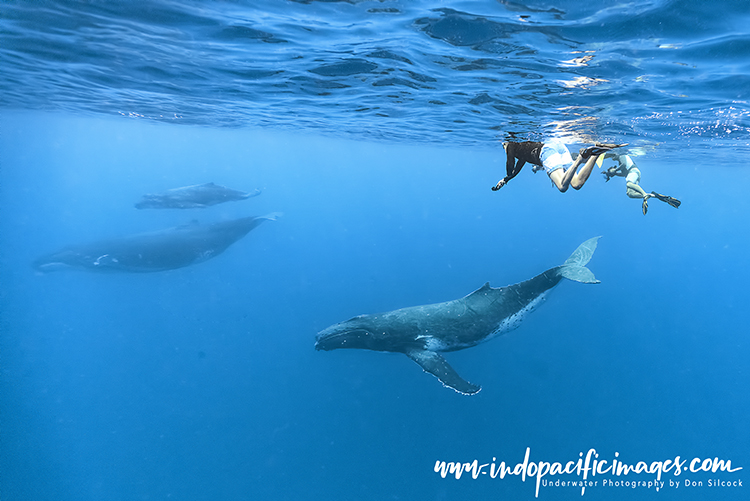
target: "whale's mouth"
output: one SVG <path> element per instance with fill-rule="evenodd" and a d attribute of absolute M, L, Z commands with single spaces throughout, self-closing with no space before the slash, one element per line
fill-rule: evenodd
<path fill-rule="evenodd" d="M 335 330 L 328 331 L 328 328 L 318 334 L 315 345 L 316 350 L 330 351 L 330 350 L 346 348 L 361 348 L 361 340 L 367 338 L 370 334 L 367 330 L 361 329 Z"/>
<path fill-rule="evenodd" d="M 316 351 L 327 351 L 342 347 L 342 340 L 340 339 L 344 333 L 333 333 L 326 335 L 321 335 L 319 334 L 316 340 L 315 347 Z"/>

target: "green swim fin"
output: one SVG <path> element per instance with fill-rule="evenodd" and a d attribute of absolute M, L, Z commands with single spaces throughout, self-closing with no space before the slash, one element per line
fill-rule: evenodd
<path fill-rule="evenodd" d="M 681 205 L 681 201 L 677 199 L 670 196 L 659 194 L 655 192 L 651 192 L 651 196 L 652 195 L 661 201 L 665 202 L 672 206 L 673 207 L 677 208 Z"/>

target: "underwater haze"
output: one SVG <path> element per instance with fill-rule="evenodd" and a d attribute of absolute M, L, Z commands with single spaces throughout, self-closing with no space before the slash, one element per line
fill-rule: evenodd
<path fill-rule="evenodd" d="M 461 500 L 466 499 L 747 500 L 750 462 L 750 345 L 748 341 L 750 170 L 750 6 L 744 1 L 647 0 L 630 2 L 320 1 L 259 2 L 7 2 L 0 5 L 0 419 L 0 498 L 4 500 Z M 403 354 L 362 350 L 315 351 L 316 333 L 358 315 L 459 299 L 489 282 L 492 287 L 516 284 L 562 264 L 582 241 L 602 236 L 588 266 L 601 284 L 562 281 L 515 330 L 478 346 L 442 354 L 460 376 L 483 388 L 471 397 L 449 389 Z M 151 272 L 97 272 L 105 253 L 86 270 L 31 266 L 58 250 L 150 232 L 177 231 L 278 213 L 220 252 L 204 252 L 196 264 Z M 489 189 L 505 176 L 504 141 L 561 139 L 574 152 L 597 141 L 622 144 L 641 170 L 643 188 L 680 199 L 679 209 L 652 197 L 644 216 L 640 199 L 627 198 L 623 177 L 606 182 L 598 165 L 581 191 L 558 192 L 545 174 L 527 167 L 498 192 Z M 210 182 L 259 196 L 199 208 L 136 209 L 143 195 Z"/>

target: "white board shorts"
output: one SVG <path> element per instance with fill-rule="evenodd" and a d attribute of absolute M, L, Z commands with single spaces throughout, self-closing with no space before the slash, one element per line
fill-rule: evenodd
<path fill-rule="evenodd" d="M 631 167 L 628 171 L 628 173 L 626 177 L 626 182 L 629 182 L 635 184 L 640 184 L 641 174 L 640 170 L 636 167 Z"/>
<path fill-rule="evenodd" d="M 543 145 L 540 155 L 543 167 L 549 176 L 554 171 L 560 169 L 566 169 L 573 164 L 573 160 L 567 147 L 561 141 L 554 140 Z"/>

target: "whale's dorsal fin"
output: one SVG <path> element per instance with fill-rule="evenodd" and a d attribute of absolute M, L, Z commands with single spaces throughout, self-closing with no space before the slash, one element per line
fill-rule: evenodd
<path fill-rule="evenodd" d="M 445 386 L 451 388 L 460 393 L 470 395 L 478 393 L 482 387 L 473 384 L 461 378 L 442 356 L 436 352 L 428 350 L 412 349 L 404 353 L 422 367 L 424 371 L 434 375 Z M 485 287 L 489 287 L 488 283 Z"/>
<path fill-rule="evenodd" d="M 466 298 L 470 297 L 476 294 L 484 295 L 484 294 L 492 289 L 489 282 L 486 282 L 485 284 L 476 290 L 472 292 L 466 296 L 464 297 Z"/>
<path fill-rule="evenodd" d="M 494 290 L 498 290 L 491 287 L 489 282 L 485 282 L 485 284 L 473 292 L 470 293 L 463 297 L 463 299 L 467 299 L 475 295 L 482 296 L 486 296 L 489 291 Z"/>

